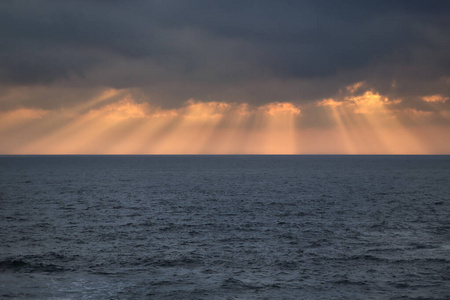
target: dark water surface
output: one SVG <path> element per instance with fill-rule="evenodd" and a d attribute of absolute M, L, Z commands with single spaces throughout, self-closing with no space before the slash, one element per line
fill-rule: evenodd
<path fill-rule="evenodd" d="M 73 299 L 387 299 L 450 299 L 450 156 L 2 156 L 0 160 L 0 298 Z"/>

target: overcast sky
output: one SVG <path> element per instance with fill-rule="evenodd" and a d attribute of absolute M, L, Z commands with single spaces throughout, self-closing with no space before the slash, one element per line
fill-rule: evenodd
<path fill-rule="evenodd" d="M 251 128 L 256 115 L 274 116 L 288 112 L 294 116 L 290 126 L 305 128 L 331 128 L 340 134 L 363 125 L 375 132 L 379 126 L 400 128 L 406 133 L 413 127 L 442 126 L 438 129 L 426 129 L 438 139 L 450 126 L 450 1 L 420 0 L 330 1 L 232 1 L 163 0 L 157 1 L 84 1 L 0 0 L 0 118 L 0 137 L 16 135 L 22 139 L 11 144 L 21 145 L 33 136 L 41 140 L 62 126 L 69 127 L 96 109 L 99 120 L 112 110 L 123 117 L 124 110 L 129 119 L 156 116 L 178 116 L 177 126 L 185 126 L 180 120 L 195 111 L 198 121 L 205 115 L 222 117 L 221 124 L 244 112 L 249 119 L 228 128 Z M 450 145 L 443 144 L 435 152 L 450 151 Z M 121 125 L 115 124 L 123 133 L 132 132 Z M 16 146 L 10 146 L 5 152 L 15 152 Z M 348 145 L 353 138 L 348 134 Z"/>
<path fill-rule="evenodd" d="M 335 96 L 341 88 L 361 80 L 384 95 L 408 99 L 431 94 L 449 95 L 450 59 L 450 1 L 213 1 L 21 1 L 0 2 L 0 83 L 3 87 L 41 85 L 72 87 L 90 89 L 101 87 L 136 88 L 153 101 L 164 106 L 176 106 L 191 98 L 206 101 L 240 101 L 252 103 L 264 103 L 274 101 L 289 101 L 299 103 Z M 51 106 L 51 101 L 42 101 L 41 106 Z"/>

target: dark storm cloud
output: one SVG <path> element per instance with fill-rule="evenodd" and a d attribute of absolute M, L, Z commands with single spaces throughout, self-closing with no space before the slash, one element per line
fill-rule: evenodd
<path fill-rule="evenodd" d="M 256 103 L 271 101 L 308 101 L 332 96 L 347 85 L 360 81 L 388 96 L 406 98 L 432 94 L 449 95 L 450 59 L 450 1 L 177 1 L 165 0 L 161 1 L 4 1 L 0 3 L 0 83 L 11 86 L 40 84 L 95 88 L 101 86 L 119 88 L 139 88 L 153 100 L 164 105 L 175 105 L 193 97 L 202 100 L 246 101 Z"/>

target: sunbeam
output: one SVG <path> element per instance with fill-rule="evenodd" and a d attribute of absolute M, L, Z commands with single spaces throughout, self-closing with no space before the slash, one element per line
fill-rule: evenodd
<path fill-rule="evenodd" d="M 449 116 L 445 108 L 449 100 L 439 95 L 426 96 L 420 101 L 425 110 L 401 109 L 402 99 L 389 99 L 371 90 L 361 93 L 362 82 L 347 88 L 347 95 L 339 99 L 328 98 L 316 102 L 314 106 L 301 107 L 289 102 L 272 102 L 258 107 L 243 103 L 217 101 L 203 102 L 192 99 L 185 102 L 184 106 L 177 108 L 163 108 L 134 98 L 124 90 L 107 89 L 81 104 L 56 110 L 30 109 L 21 108 L 0 113 L 0 135 L 5 142 L 0 150 L 6 153 L 67 154 L 234 154 L 291 154 L 314 153 L 369 154 L 421 154 L 446 151 L 448 143 L 440 141 L 438 132 L 445 132 L 445 127 L 431 122 L 448 122 Z M 321 111 L 320 115 L 329 126 L 316 128 L 306 126 L 300 121 L 311 113 L 311 108 Z M 359 90 L 359 95 L 353 95 Z"/>

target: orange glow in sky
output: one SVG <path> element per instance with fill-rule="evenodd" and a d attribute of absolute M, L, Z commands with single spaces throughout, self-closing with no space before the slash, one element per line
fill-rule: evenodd
<path fill-rule="evenodd" d="M 223 102 L 202 102 L 190 99 L 181 108 L 165 109 L 134 99 L 123 90 L 107 90 L 90 100 L 74 106 L 53 110 L 19 108 L 0 113 L 0 152 L 6 154 L 316 154 L 413 154 L 450 153 L 450 142 L 442 136 L 448 136 L 447 127 L 429 121 L 431 113 L 410 109 L 402 110 L 394 107 L 401 104 L 401 99 L 388 99 L 371 90 L 356 95 L 352 95 L 362 84 L 358 83 L 348 88 L 349 95 L 340 99 L 323 99 L 302 107 L 289 102 L 274 102 L 259 106 L 252 106 L 245 103 Z M 304 126 L 301 120 L 314 110 L 321 111 L 329 126 Z M 422 99 L 426 105 L 439 105 L 449 100 L 438 95 L 433 95 Z M 441 118 L 449 120 L 449 113 L 440 111 Z"/>

